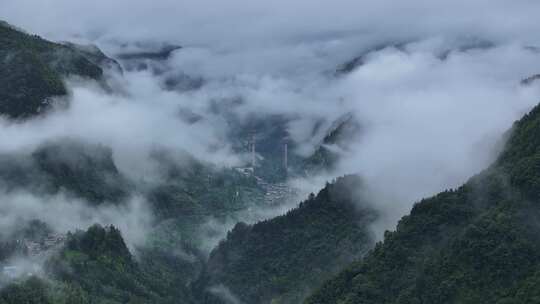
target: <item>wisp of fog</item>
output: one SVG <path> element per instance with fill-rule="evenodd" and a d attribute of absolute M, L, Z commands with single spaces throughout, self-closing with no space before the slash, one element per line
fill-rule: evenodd
<path fill-rule="evenodd" d="M 486 0 L 442 2 L 410 1 L 403 3 L 388 1 L 272 1 L 263 3 L 241 0 L 220 3 L 213 1 L 95 1 L 87 2 L 64 0 L 3 0 L 0 6 L 0 17 L 27 30 L 58 41 L 68 40 L 96 44 L 112 57 L 125 50 L 125 45 L 142 45 L 151 48 L 163 43 L 181 45 L 167 59 L 155 64 L 155 70 L 126 70 L 122 75 L 111 70 L 109 77 L 114 86 L 112 91 L 103 90 L 96 84 L 69 78 L 70 95 L 68 108 L 60 107 L 42 117 L 21 121 L 0 120 L 0 153 L 11 153 L 34 150 L 44 142 L 67 137 L 111 147 L 114 160 L 120 171 L 134 181 L 155 178 L 156 174 L 150 155 L 157 147 L 175 151 L 186 151 L 202 161 L 225 167 L 241 166 L 249 159 L 248 152 L 233 151 L 226 114 L 245 119 L 253 116 L 280 115 L 288 118 L 287 131 L 297 147 L 292 153 L 307 156 L 315 150 L 333 121 L 350 113 L 362 128 L 357 136 L 350 138 L 346 149 L 335 148 L 341 159 L 333 171 L 291 181 L 303 195 L 320 189 L 325 181 L 344 174 L 358 173 L 365 179 L 375 208 L 383 215 L 375 229 L 379 237 L 385 229 L 391 229 L 400 217 L 407 213 L 415 201 L 445 189 L 457 186 L 489 164 L 500 147 L 501 135 L 520 117 L 539 101 L 539 85 L 520 85 L 521 80 L 540 71 L 540 54 L 537 48 L 539 23 L 535 15 L 540 9 L 540 3 L 524 0 L 511 2 Z M 78 204 L 67 203 L 65 197 L 47 198 L 47 208 L 38 206 L 41 199 L 26 193 L 2 194 L 1 214 L 39 217 L 61 231 L 88 227 L 93 222 L 119 225 L 131 244 L 140 244 L 144 238 L 143 223 L 150 223 L 150 212 L 139 199 L 133 199 L 127 211 L 111 207 L 95 209 L 92 216 L 82 216 L 90 211 Z M 165 85 L 167 78 L 179 74 L 202 81 L 196 86 L 172 90 Z M 340 66 L 356 58 L 362 58 L 349 72 L 337 73 Z M 13 218 L 1 216 L 0 227 L 9 227 Z M 55 221 L 54 212 L 62 213 L 66 221 Z M 185 119 L 185 112 L 198 119 Z M 37 10 L 41 14 L 29 18 Z"/>

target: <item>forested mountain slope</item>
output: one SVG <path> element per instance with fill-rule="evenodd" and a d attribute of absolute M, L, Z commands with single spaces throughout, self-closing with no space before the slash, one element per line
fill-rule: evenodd
<path fill-rule="evenodd" d="M 4 22 L 0 22 L 0 114 L 13 118 L 23 118 L 35 115 L 46 109 L 50 106 L 51 98 L 66 95 L 67 89 L 63 82 L 63 78 L 69 76 L 77 76 L 97 80 L 101 80 L 103 76 L 103 69 L 98 65 L 106 61 L 103 54 L 91 56 L 89 52 L 82 52 L 73 45 L 64 45 L 48 41 L 37 36 L 24 33 Z"/>
<path fill-rule="evenodd" d="M 0 155 L 0 189 L 7 192 L 25 190 L 40 195 L 51 195 L 63 192 L 71 196 L 82 198 L 94 204 L 98 204 L 106 202 L 113 203 L 119 203 L 128 196 L 131 186 L 127 179 L 119 172 L 114 162 L 111 149 L 100 145 L 92 144 L 70 139 L 61 139 L 43 144 L 30 153 L 22 153 Z"/>
<path fill-rule="evenodd" d="M 79 303 L 83 304 L 94 303 L 193 303 L 188 287 L 180 280 L 187 270 L 186 265 L 176 261 L 170 261 L 154 256 L 137 260 L 130 252 L 126 246 L 119 230 L 112 226 L 106 227 L 95 225 L 86 230 L 68 234 L 65 245 L 50 257 L 45 265 L 47 277 L 33 276 L 12 282 L 0 290 L 0 303 L 4 304 L 19 303 L 49 303 L 53 304 L 66 303 Z"/>
<path fill-rule="evenodd" d="M 337 180 L 320 191 L 317 196 L 313 196 L 286 214 L 254 225 L 238 224 L 210 255 L 206 270 L 200 283 L 205 287 L 205 296 L 200 296 L 204 303 L 222 302 L 218 299 L 226 289 L 243 303 L 298 303 L 316 286 L 350 262 L 360 257 L 373 246 L 373 240 L 369 231 L 369 226 L 377 216 L 357 191 L 362 186 L 358 176 L 346 176 Z"/>
<path fill-rule="evenodd" d="M 374 245 L 369 226 L 376 218 L 376 214 L 354 191 L 361 185 L 358 176 L 348 176 L 339 179 L 284 215 L 252 225 L 237 224 L 224 241 L 212 252 L 208 261 L 182 258 L 164 250 L 168 246 L 173 251 L 174 243 L 163 247 L 143 247 L 135 249 L 136 256 L 127 248 L 119 230 L 114 227 L 91 226 L 87 231 L 78 231 L 68 234 L 65 243 L 46 260 L 44 272 L 47 279 L 36 277 L 23 277 L 7 285 L 0 293 L 0 303 L 78 303 L 225 303 L 219 291 L 228 288 L 247 303 L 297 303 L 307 296 L 313 287 L 317 286 L 351 262 L 366 253 Z M 200 275 L 201 263 L 206 266 Z M 199 275 L 198 281 L 192 282 Z"/>
<path fill-rule="evenodd" d="M 538 106 L 513 126 L 504 150 L 493 165 L 457 189 L 446 191 L 416 204 L 409 215 L 402 218 L 395 232 L 387 232 L 384 241 L 362 260 L 351 265 L 335 278 L 329 281 L 304 303 L 337 303 L 540 303 L 540 227 L 538 223 L 540 216 L 540 107 Z"/>
<path fill-rule="evenodd" d="M 302 168 L 306 173 L 313 174 L 322 171 L 330 171 L 334 170 L 339 161 L 341 155 L 334 150 L 346 151 L 347 149 L 355 140 L 361 132 L 361 127 L 356 118 L 351 113 L 347 113 L 334 122 L 321 142 L 315 150 L 312 155 L 304 160 Z"/>

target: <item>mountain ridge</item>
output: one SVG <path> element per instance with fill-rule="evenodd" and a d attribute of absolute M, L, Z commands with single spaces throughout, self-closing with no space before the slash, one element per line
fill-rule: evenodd
<path fill-rule="evenodd" d="M 112 64 L 112 59 L 106 59 L 102 56 L 91 56 L 86 52 L 82 52 L 72 44 L 61 44 L 52 42 L 35 35 L 25 33 L 2 21 L 0 25 L 0 114 L 13 119 L 25 119 L 35 116 L 51 107 L 53 99 L 67 95 L 68 91 L 64 83 L 64 78 L 75 76 L 85 78 L 104 83 L 104 69 L 99 65 L 107 62 Z"/>
<path fill-rule="evenodd" d="M 535 221 L 540 218 L 540 211 L 537 205 L 540 191 L 540 139 L 540 105 L 536 107 L 513 125 L 504 149 L 494 164 L 457 189 L 448 190 L 416 203 L 409 214 L 400 220 L 395 231 L 385 233 L 384 241 L 380 243 L 363 259 L 352 264 L 306 300 L 306 304 L 345 303 L 537 303 L 540 297 L 534 286 L 540 286 L 538 271 L 540 267 L 540 248 L 537 244 L 539 228 Z"/>

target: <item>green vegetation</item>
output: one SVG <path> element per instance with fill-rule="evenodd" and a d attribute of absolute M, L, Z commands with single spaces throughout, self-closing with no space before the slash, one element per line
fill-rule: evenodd
<path fill-rule="evenodd" d="M 321 171 L 330 171 L 335 169 L 340 157 L 339 153 L 329 147 L 333 146 L 338 149 L 347 150 L 350 141 L 356 138 L 361 129 L 359 125 L 351 114 L 347 114 L 335 121 L 335 122 L 312 155 L 303 161 L 302 168 L 306 173 L 311 174 Z"/>
<path fill-rule="evenodd" d="M 254 177 L 245 175 L 233 169 L 219 168 L 209 164 L 200 162 L 186 153 L 181 155 L 174 155 L 164 152 L 155 152 L 153 156 L 161 173 L 161 181 L 149 191 L 149 201 L 158 216 L 163 219 L 174 218 L 180 216 L 187 216 L 194 217 L 227 215 L 235 211 L 242 210 L 254 202 L 262 200 L 263 191 L 258 185 Z"/>
<path fill-rule="evenodd" d="M 66 304 L 79 303 L 87 304 L 96 303 L 118 304 L 123 303 L 156 303 L 160 304 L 177 303 L 193 303 L 187 285 L 183 278 L 186 273 L 186 265 L 181 263 L 177 260 L 151 251 L 141 251 L 140 256 L 136 258 L 132 256 L 125 244 L 119 230 L 112 226 L 106 227 L 95 225 L 86 230 L 68 234 L 67 241 L 62 249 L 49 258 L 45 266 L 47 278 L 31 276 L 19 278 L 0 290 L 0 304 L 21 303 L 31 304 L 36 303 Z"/>
<path fill-rule="evenodd" d="M 63 303 L 61 302 L 52 302 L 47 290 L 48 286 L 44 281 L 36 277 L 31 277 L 29 279 L 11 284 L 0 290 L 0 304 L 18 304 L 22 303 L 29 304 L 44 304 Z M 81 304 L 85 302 L 77 302 Z"/>
<path fill-rule="evenodd" d="M 320 145 L 310 157 L 306 159 L 303 166 L 305 171 L 311 174 L 322 170 L 332 170 L 336 166 L 339 159 L 339 155 L 325 146 L 326 145 Z"/>
<path fill-rule="evenodd" d="M 152 248 L 172 251 L 181 250 L 202 260 L 201 255 L 207 255 L 211 248 L 208 239 L 220 238 L 225 232 L 226 222 L 234 218 L 236 214 L 263 203 L 264 191 L 257 183 L 254 177 L 242 174 L 233 169 L 219 168 L 206 163 L 202 163 L 187 154 L 175 155 L 161 151 L 153 154 L 161 175 L 158 182 L 149 187 L 147 194 L 147 199 L 158 221 L 150 240 Z M 219 227 L 206 227 L 209 221 L 217 223 Z"/>
<path fill-rule="evenodd" d="M 174 284 L 182 281 L 178 278 L 170 278 L 171 275 L 179 276 L 183 274 L 181 265 L 166 264 L 169 268 L 165 268 L 166 259 L 158 259 L 150 252 L 145 252 L 140 261 L 135 259 L 126 246 L 119 231 L 114 226 L 106 227 L 95 225 L 84 232 L 80 231 L 68 235 L 68 239 L 63 250 L 49 260 L 47 267 L 56 282 L 62 282 L 73 290 L 80 290 L 81 295 L 92 303 L 177 303 L 177 298 L 182 298 L 185 303 L 190 303 L 186 286 Z M 59 295 L 66 296 L 66 292 L 62 291 Z M 162 274 L 161 270 L 166 270 Z"/>
<path fill-rule="evenodd" d="M 336 303 L 538 303 L 540 299 L 538 291 L 540 263 L 539 227 L 540 212 L 538 201 L 540 190 L 540 106 L 536 108 L 513 126 L 504 151 L 493 165 L 458 189 L 446 191 L 416 204 L 409 215 L 402 218 L 395 232 L 387 232 L 384 240 L 364 259 L 353 264 L 335 278 L 328 282 L 305 302 L 311 304 Z"/>
<path fill-rule="evenodd" d="M 128 196 L 130 185 L 128 181 L 121 175 L 113 161 L 111 149 L 98 145 L 86 144 L 68 139 L 47 143 L 37 148 L 37 150 L 30 154 L 0 156 L 0 180 L 6 191 L 23 189 L 32 191 L 37 194 L 55 194 L 60 191 L 64 191 L 71 195 L 83 198 L 94 204 L 106 202 L 119 203 Z"/>
<path fill-rule="evenodd" d="M 34 35 L 27 34 L 15 29 L 4 22 L 0 22 L 0 114 L 13 118 L 26 118 L 37 114 L 46 109 L 50 104 L 50 98 L 66 95 L 67 91 L 61 78 L 69 76 L 78 76 L 96 80 L 101 80 L 104 71 L 97 64 L 92 62 L 82 53 L 73 47 L 50 42 Z"/>
<path fill-rule="evenodd" d="M 349 176 L 338 179 L 335 183 L 327 185 L 317 196 L 313 196 L 286 214 L 251 226 L 241 223 L 235 227 L 211 254 L 205 272 L 199 284 L 204 291 L 216 286 L 225 286 L 241 301 L 247 303 L 298 303 L 316 286 L 355 259 L 363 255 L 372 246 L 372 240 L 368 231 L 368 226 L 375 217 L 374 213 L 365 206 L 360 205 L 352 189 L 358 189 L 360 182 L 357 176 Z M 212 303 L 217 300 L 213 294 L 207 293 L 200 296 L 205 303 Z"/>

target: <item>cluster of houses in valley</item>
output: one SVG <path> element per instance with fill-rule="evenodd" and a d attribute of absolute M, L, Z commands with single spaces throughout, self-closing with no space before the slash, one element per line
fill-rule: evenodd
<path fill-rule="evenodd" d="M 0 281 L 10 280 L 18 278 L 31 276 L 37 274 L 41 269 L 38 262 L 43 257 L 52 250 L 61 246 L 66 241 L 66 234 L 61 234 L 53 233 L 38 241 L 34 240 L 24 239 L 16 240 L 17 246 L 23 254 L 22 256 L 13 258 L 0 262 Z"/>
<path fill-rule="evenodd" d="M 273 183 L 259 182 L 259 186 L 260 184 L 266 192 L 265 197 L 265 203 L 269 205 L 278 205 L 287 202 L 291 199 L 296 197 L 297 192 L 286 183 Z"/>
<path fill-rule="evenodd" d="M 54 233 L 50 234 L 42 240 L 38 241 L 27 240 L 23 239 L 21 241 L 26 249 L 26 251 L 30 257 L 34 257 L 44 253 L 64 243 L 66 236 L 65 234 L 60 234 Z"/>

